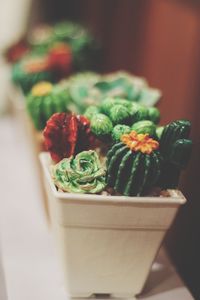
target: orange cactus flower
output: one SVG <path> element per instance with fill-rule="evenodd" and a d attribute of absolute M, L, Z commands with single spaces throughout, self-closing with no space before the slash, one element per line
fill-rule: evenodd
<path fill-rule="evenodd" d="M 122 135 L 121 137 L 121 141 L 129 147 L 132 151 L 137 152 L 139 151 L 146 154 L 149 154 L 154 150 L 158 149 L 159 145 L 159 143 L 155 140 L 151 138 L 150 138 L 148 134 L 138 134 L 134 131 L 131 131 L 131 133 Z"/>
<path fill-rule="evenodd" d="M 32 90 L 31 91 L 32 95 L 38 97 L 36 96 L 40 97 L 38 96 L 44 96 L 48 94 L 52 91 L 53 85 L 49 82 L 48 82 L 42 81 L 44 82 L 40 82 L 33 86 Z"/>
<path fill-rule="evenodd" d="M 31 73 L 42 72 L 48 70 L 48 61 L 46 57 L 45 58 L 41 57 L 42 58 L 36 57 L 38 58 L 30 58 L 30 59 L 26 61 L 24 68 L 26 72 Z"/>

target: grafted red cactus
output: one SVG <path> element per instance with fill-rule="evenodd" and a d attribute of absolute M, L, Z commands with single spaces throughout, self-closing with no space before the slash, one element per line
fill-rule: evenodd
<path fill-rule="evenodd" d="M 57 71 L 61 76 L 68 75 L 71 69 L 72 63 L 72 52 L 70 46 L 66 44 L 62 43 L 58 43 L 52 47 L 49 52 L 48 58 L 49 58 L 49 67 Z"/>
<path fill-rule="evenodd" d="M 93 148 L 94 143 L 94 138 L 90 130 L 90 123 L 86 117 L 82 116 L 77 116 L 72 113 L 66 113 L 56 113 L 48 120 L 45 128 L 43 134 L 44 132 L 45 144 L 46 148 L 50 153 L 52 158 L 55 162 L 59 162 L 61 159 L 69 157 L 78 153 L 85 150 Z"/>

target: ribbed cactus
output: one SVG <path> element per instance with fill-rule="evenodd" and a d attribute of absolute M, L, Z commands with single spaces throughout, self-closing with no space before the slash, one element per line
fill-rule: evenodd
<path fill-rule="evenodd" d="M 147 133 L 151 136 L 155 137 L 156 135 L 156 126 L 152 121 L 146 120 L 142 120 L 144 121 L 141 121 L 134 123 L 132 127 L 130 128 L 133 130 L 137 132 L 138 133 L 143 133 L 143 134 Z"/>
<path fill-rule="evenodd" d="M 130 127 L 126 125 L 119 124 L 115 126 L 112 131 L 112 138 L 114 142 L 119 142 L 121 140 L 121 136 L 124 134 L 127 134 L 131 132 L 131 128 Z"/>
<path fill-rule="evenodd" d="M 35 127 L 38 130 L 42 130 L 45 126 L 47 121 L 54 113 L 59 112 L 66 112 L 70 101 L 66 90 L 64 86 L 60 86 L 59 84 L 53 86 L 50 82 L 40 82 L 33 87 L 30 93 L 27 97 L 27 109 L 31 117 Z"/>
<path fill-rule="evenodd" d="M 163 157 L 164 161 L 162 167 L 160 182 L 161 187 L 166 188 L 173 188 L 177 187 L 180 175 L 181 170 L 184 169 L 189 160 L 192 148 L 192 140 L 188 139 L 190 131 L 191 125 L 189 121 L 185 120 L 178 120 L 171 123 L 164 127 L 160 140 L 160 152 Z"/>
<path fill-rule="evenodd" d="M 105 139 L 110 138 L 111 132 L 112 134 L 113 126 L 111 121 L 106 115 L 99 113 L 97 114 L 95 114 L 91 120 L 90 126 L 91 124 L 91 129 L 92 133 L 94 133 L 97 137 L 101 139 Z"/>
<path fill-rule="evenodd" d="M 50 152 L 52 159 L 56 162 L 58 162 L 64 158 L 67 158 L 73 156 L 78 153 L 82 151 L 94 148 L 95 142 L 94 136 L 92 134 L 90 128 L 90 123 L 88 119 L 83 116 L 70 113 L 66 113 L 62 112 L 63 113 L 54 113 L 51 117 L 47 122 L 46 126 L 43 132 L 44 136 L 45 145 L 46 149 Z"/>
<path fill-rule="evenodd" d="M 159 111 L 157 108 L 147 107 L 144 106 L 134 102 L 132 102 L 126 99 L 109 97 L 109 98 L 104 99 L 104 100 L 100 105 L 100 110 L 110 118 L 114 125 L 121 124 L 131 125 L 136 122 L 138 122 L 144 120 L 149 120 L 153 122 L 153 123 L 157 123 L 159 121 L 160 115 Z"/>
<path fill-rule="evenodd" d="M 124 195 L 129 196 L 134 196 L 143 194 L 147 190 L 156 184 L 159 178 L 160 174 L 160 166 L 161 162 L 160 153 L 156 150 L 159 146 L 158 142 L 149 137 L 147 134 L 139 134 L 138 136 L 136 132 L 132 131 L 130 134 L 126 134 L 121 136 L 121 142 L 114 144 L 110 150 L 107 155 L 107 182 L 108 186 L 113 188 L 117 192 Z"/>
<path fill-rule="evenodd" d="M 54 74 L 48 70 L 48 61 L 47 57 L 43 56 L 35 56 L 29 55 L 24 58 L 20 61 L 13 65 L 12 73 L 12 77 L 13 81 L 21 87 L 25 95 L 26 94 L 27 94 L 33 86 L 34 85 L 40 81 L 48 81 L 52 82 L 56 79 L 55 78 Z"/>

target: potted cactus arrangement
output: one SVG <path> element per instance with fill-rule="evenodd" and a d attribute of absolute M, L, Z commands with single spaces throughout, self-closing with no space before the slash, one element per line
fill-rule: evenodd
<path fill-rule="evenodd" d="M 70 22 L 63 22 L 53 25 L 55 26 L 45 25 L 41 25 L 32 30 L 24 39 L 11 47 L 7 50 L 6 55 L 9 62 L 12 63 L 12 76 L 14 83 L 21 87 L 22 91 L 26 94 L 29 92 L 33 85 L 42 80 L 48 80 L 52 82 L 57 82 L 57 81 L 73 72 L 80 70 L 93 68 L 94 58 L 98 53 L 100 48 L 99 48 L 98 44 L 86 28 L 78 24 Z"/>
<path fill-rule="evenodd" d="M 159 118 L 159 111 L 155 108 L 141 106 L 141 104 L 122 98 L 113 98 L 109 96 L 95 106 L 89 106 L 82 115 L 69 112 L 54 113 L 47 122 L 44 132 L 45 145 L 50 154 L 41 152 L 40 158 L 50 209 L 52 223 L 61 258 L 67 292 L 72 297 L 87 297 L 93 294 L 110 294 L 116 297 L 133 297 L 141 292 L 152 263 L 166 232 L 170 226 L 181 204 L 185 203 L 185 198 L 177 189 L 180 172 L 186 165 L 191 152 L 192 143 L 189 138 L 190 122 L 185 120 L 178 120 L 161 127 L 157 125 Z"/>
<path fill-rule="evenodd" d="M 154 97 L 153 102 L 147 102 L 148 105 L 157 103 L 161 95 L 160 91 L 155 89 L 150 88 L 144 79 L 122 72 L 118 72 L 108 75 L 102 75 L 92 72 L 85 72 L 72 76 L 68 79 L 63 80 L 58 83 L 52 83 L 49 81 L 41 81 L 35 84 L 25 98 L 26 109 L 28 114 L 25 114 L 26 128 L 28 132 L 27 136 L 30 141 L 36 161 L 40 173 L 40 166 L 38 163 L 38 153 L 45 150 L 42 132 L 46 124 L 46 122 L 54 113 L 72 111 L 78 113 L 85 111 L 85 116 L 90 120 L 93 114 L 98 112 L 98 118 L 101 124 L 101 117 L 108 121 L 107 128 L 105 133 L 99 133 L 99 140 L 104 136 L 109 140 L 112 129 L 118 124 L 129 124 L 131 120 L 136 121 L 147 119 L 151 122 L 159 122 L 159 112 L 157 108 L 149 106 L 144 106 L 145 100 L 142 95 L 146 93 L 152 97 L 152 90 Z M 98 123 L 90 122 L 94 131 L 98 131 Z M 128 100 L 120 100 L 118 95 L 129 95 Z M 101 89 L 101 85 L 110 84 L 106 92 Z M 114 94 L 110 100 L 104 101 L 104 97 L 112 95 L 110 94 Z M 44 191 L 43 196 L 45 207 L 47 209 L 47 203 Z M 121 117 L 119 117 L 118 110 L 122 108 Z M 113 104 L 115 104 L 113 109 L 110 108 Z M 115 127 L 115 131 L 119 130 Z M 137 111 L 137 118 L 135 113 Z M 134 120 L 132 119 L 135 114 Z M 43 191 L 43 183 L 42 188 Z"/>
<path fill-rule="evenodd" d="M 15 115 L 21 120 L 23 125 L 26 119 L 24 97 L 30 93 L 32 87 L 40 81 L 47 81 L 51 83 L 56 83 L 62 79 L 67 77 L 76 72 L 83 70 L 89 70 L 95 68 L 100 52 L 100 46 L 98 42 L 88 30 L 80 24 L 66 21 L 51 25 L 44 24 L 38 26 L 31 31 L 24 37 L 5 51 L 5 57 L 10 65 L 12 80 L 8 96 Z"/>

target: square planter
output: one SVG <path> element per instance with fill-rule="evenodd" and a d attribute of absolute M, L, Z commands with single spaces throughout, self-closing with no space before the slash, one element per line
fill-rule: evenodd
<path fill-rule="evenodd" d="M 45 153 L 40 153 L 40 159 L 43 170 L 44 180 L 48 197 L 53 230 L 59 250 L 64 276 L 67 293 L 72 297 L 88 297 L 94 294 L 109 294 L 115 297 L 133 297 L 141 292 L 155 257 L 167 230 L 173 221 L 178 209 L 186 200 L 180 191 L 172 190 L 169 191 L 169 196 L 163 197 L 136 197 L 114 196 L 79 194 L 74 194 L 58 192 L 51 178 L 49 167 L 51 160 L 49 154 Z"/>

